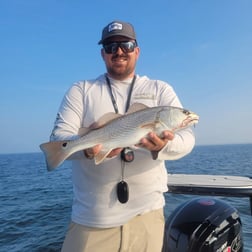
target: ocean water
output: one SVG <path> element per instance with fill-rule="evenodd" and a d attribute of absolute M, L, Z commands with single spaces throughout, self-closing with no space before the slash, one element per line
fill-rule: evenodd
<path fill-rule="evenodd" d="M 4 154 L 0 155 L 0 200 L 1 204 L 0 213 L 0 252 L 55 252 L 60 250 L 70 218 L 72 195 L 71 174 L 68 161 L 59 169 L 49 173 L 46 170 L 44 160 L 42 153 L 32 153 L 28 154 Z M 169 172 L 174 173 L 227 175 L 252 176 L 252 144 L 245 144 L 242 145 L 196 146 L 191 154 L 179 160 L 166 162 L 167 167 Z M 252 251 L 252 218 L 250 211 L 249 199 L 245 198 L 223 197 L 219 197 L 238 209 L 243 224 L 244 252 Z M 167 217 L 178 205 L 188 200 L 199 196 L 170 194 L 166 193 L 166 202 L 165 213 Z"/>

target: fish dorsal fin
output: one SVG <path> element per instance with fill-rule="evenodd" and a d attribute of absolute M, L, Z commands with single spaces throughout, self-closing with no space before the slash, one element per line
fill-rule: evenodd
<path fill-rule="evenodd" d="M 113 112 L 109 112 L 109 113 L 104 114 L 98 121 L 93 123 L 87 128 L 84 127 L 79 129 L 78 135 L 82 136 L 86 134 L 90 131 L 94 129 L 97 129 L 102 127 L 113 120 L 122 116 L 121 114 L 117 114 Z M 135 103 L 131 105 L 126 114 L 128 114 L 142 110 L 147 108 L 149 107 L 141 103 Z"/>
<path fill-rule="evenodd" d="M 79 137 L 80 136 L 83 136 L 87 134 L 90 130 L 90 128 L 82 127 L 84 128 L 80 128 L 78 132 Z"/>
<path fill-rule="evenodd" d="M 86 127 L 80 128 L 78 132 L 79 137 L 80 136 L 83 136 L 90 132 L 92 130 L 97 129 L 102 127 L 106 124 L 115 119 L 122 116 L 121 114 L 118 114 L 111 112 L 102 116 L 98 121 L 91 124 L 88 128 Z"/>
<path fill-rule="evenodd" d="M 78 134 L 79 136 L 83 136 L 85 135 L 92 130 L 101 128 L 106 124 L 117 118 L 123 116 L 120 114 L 118 114 L 111 112 L 102 116 L 98 121 L 93 123 L 87 128 L 84 127 L 79 129 Z"/>
<path fill-rule="evenodd" d="M 89 128 L 91 129 L 95 129 L 103 127 L 104 125 L 112 121 L 113 120 L 122 116 L 121 114 L 118 114 L 111 112 L 109 113 L 108 113 L 102 116 L 98 121 L 91 124 Z"/>
<path fill-rule="evenodd" d="M 128 110 L 126 114 L 128 114 L 142 110 L 147 108 L 149 107 L 144 104 L 140 103 L 135 103 L 131 105 Z"/>

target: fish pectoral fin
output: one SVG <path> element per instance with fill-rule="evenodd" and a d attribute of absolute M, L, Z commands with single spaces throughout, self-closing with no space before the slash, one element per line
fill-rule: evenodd
<path fill-rule="evenodd" d="M 108 149 L 110 150 L 101 150 L 94 158 L 96 166 L 97 165 L 104 161 L 104 160 L 109 153 L 110 153 L 112 149 Z"/>

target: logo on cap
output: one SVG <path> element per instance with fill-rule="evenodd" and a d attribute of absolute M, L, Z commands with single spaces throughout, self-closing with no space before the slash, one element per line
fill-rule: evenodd
<path fill-rule="evenodd" d="M 118 23 L 113 23 L 111 24 L 110 24 L 108 28 L 108 32 L 110 32 L 114 30 L 122 30 L 122 24 Z"/>

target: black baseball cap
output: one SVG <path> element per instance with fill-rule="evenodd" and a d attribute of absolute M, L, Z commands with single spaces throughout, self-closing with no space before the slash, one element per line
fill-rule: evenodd
<path fill-rule="evenodd" d="M 109 38 L 115 36 L 122 36 L 126 37 L 130 39 L 136 40 L 136 35 L 134 29 L 134 28 L 130 23 L 119 21 L 113 21 L 103 28 L 102 35 L 102 37 L 98 44 L 102 44 Z"/>

